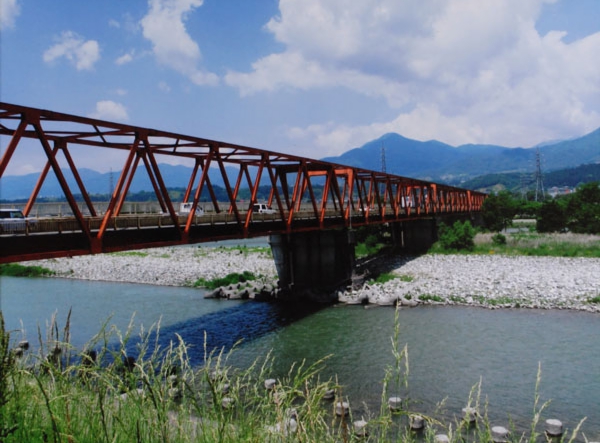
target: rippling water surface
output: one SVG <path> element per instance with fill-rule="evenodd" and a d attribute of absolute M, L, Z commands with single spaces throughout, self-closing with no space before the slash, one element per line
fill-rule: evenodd
<path fill-rule="evenodd" d="M 305 360 L 310 363 L 330 355 L 321 377 L 337 377 L 356 412 L 364 415 L 379 408 L 384 372 L 394 361 L 391 341 L 395 327 L 394 308 L 366 308 L 359 306 L 333 307 L 317 310 L 299 306 L 284 307 L 263 303 L 204 299 L 202 290 L 59 279 L 1 278 L 0 282 L 0 303 L 8 329 L 23 329 L 28 339 L 35 342 L 39 325 L 44 335 L 49 318 L 56 312 L 59 328 L 63 326 L 68 310 L 72 309 L 71 327 L 72 343 L 80 348 L 97 333 L 107 319 L 123 332 L 133 318 L 136 333 L 141 326 L 147 328 L 160 320 L 162 341 L 167 342 L 179 334 L 191 346 L 190 355 L 197 364 L 203 361 L 205 337 L 208 347 L 229 347 L 243 339 L 231 362 L 242 367 L 272 351 L 276 375 L 285 375 L 293 362 Z M 408 345 L 409 387 L 393 387 L 394 392 L 410 400 L 414 410 L 432 413 L 443 399 L 442 416 L 453 417 L 465 406 L 472 388 L 481 380 L 481 401 L 489 403 L 489 414 L 494 424 L 508 426 L 511 419 L 518 428 L 526 429 L 531 421 L 538 364 L 541 368 L 540 394 L 542 402 L 552 398 L 544 417 L 560 419 L 572 430 L 581 418 L 588 417 L 583 427 L 589 440 L 600 440 L 600 319 L 597 315 L 566 311 L 498 310 L 458 307 L 421 307 L 400 311 L 398 316 L 399 346 Z"/>

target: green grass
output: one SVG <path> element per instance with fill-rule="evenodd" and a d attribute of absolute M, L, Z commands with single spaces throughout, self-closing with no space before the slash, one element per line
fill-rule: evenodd
<path fill-rule="evenodd" d="M 203 278 L 198 279 L 197 281 L 193 283 L 193 287 L 202 287 L 210 289 L 214 289 L 225 286 L 257 280 L 259 277 L 255 275 L 249 271 L 245 271 L 242 273 L 231 273 L 224 277 L 220 278 L 216 278 L 211 280 L 207 280 Z"/>
<path fill-rule="evenodd" d="M 40 343 L 39 351 L 26 351 L 18 358 L 10 334 L 6 332 L 0 310 L 0 440 L 4 443 L 29 442 L 102 442 L 121 443 L 138 442 L 201 443 L 273 442 L 341 443 L 362 442 L 414 442 L 433 443 L 437 433 L 447 433 L 452 443 L 490 440 L 490 423 L 487 417 L 487 404 L 481 397 L 481 381 L 472 388 L 464 405 L 477 409 L 480 416 L 474 426 L 459 416 L 450 422 L 437 418 L 444 411 L 436 409 L 426 418 L 426 430 L 420 435 L 411 432 L 407 425 L 414 406 L 410 399 L 404 400 L 402 410 L 393 413 L 387 406 L 387 399 L 402 389 L 408 389 L 408 346 L 400 347 L 398 311 L 391 335 L 393 363 L 384 368 L 380 409 L 358 416 L 352 414 L 352 403 L 360 399 L 351 399 L 349 415 L 340 419 L 333 413 L 335 402 L 348 399 L 337 380 L 321 378 L 328 358 L 311 363 L 298 361 L 283 375 L 273 373 L 273 356 L 269 355 L 255 360 L 248 368 L 240 369 L 229 364 L 231 352 L 212 352 L 205 348 L 205 364 L 193 368 L 187 354 L 188 345 L 179 339 L 162 349 L 153 335 L 160 333 L 156 327 L 141 333 L 136 355 L 128 366 L 124 363 L 133 335 L 131 329 L 122 333 L 106 326 L 80 351 L 69 344 L 69 315 L 66 327 L 60 328 L 53 321 L 49 328 L 48 341 Z M 539 424 L 547 403 L 539 404 L 540 369 L 538 373 L 530 430 L 513 430 L 509 441 L 534 443 L 542 434 Z M 360 438 L 353 433 L 353 422 L 360 419 L 367 420 L 368 436 Z M 561 441 L 574 441 L 582 422 L 572 430 L 568 430 Z M 269 377 L 278 379 L 273 390 L 266 389 L 264 383 Z M 335 390 L 335 401 L 325 401 L 325 392 Z"/>
<path fill-rule="evenodd" d="M 508 255 L 535 256 L 570 257 L 579 257 L 600 258 L 600 236 L 568 233 L 564 234 L 545 234 L 520 232 L 512 234 L 505 234 L 507 240 L 506 244 L 498 244 L 493 241 L 494 234 L 477 234 L 475 238 L 475 250 L 469 251 L 450 252 L 466 255 L 470 254 L 489 255 L 493 254 Z M 447 254 L 437 242 L 429 251 L 430 253 Z"/>
<path fill-rule="evenodd" d="M 149 256 L 149 253 L 140 251 L 124 251 L 122 252 L 116 252 L 112 253 L 112 255 L 119 256 L 124 256 L 141 257 L 145 257 Z"/>
<path fill-rule="evenodd" d="M 395 279 L 399 279 L 400 281 L 407 282 L 412 282 L 414 279 L 414 277 L 407 275 L 399 275 L 392 273 L 381 273 L 376 278 L 369 280 L 368 284 L 382 284 L 386 283 Z"/>
<path fill-rule="evenodd" d="M 30 277 L 34 277 L 54 275 L 54 271 L 38 266 L 26 266 L 15 263 L 11 263 L 7 264 L 0 264 L 0 276 Z"/>
<path fill-rule="evenodd" d="M 355 254 L 357 258 L 362 258 L 372 256 L 377 254 L 387 247 L 385 243 L 378 243 L 370 245 L 371 244 L 363 243 L 356 243 L 355 250 Z"/>

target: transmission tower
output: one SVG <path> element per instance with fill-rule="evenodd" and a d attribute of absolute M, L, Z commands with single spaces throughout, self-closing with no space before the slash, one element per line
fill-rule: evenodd
<path fill-rule="evenodd" d="M 536 185 L 535 196 L 535 201 L 539 201 L 539 198 L 544 201 L 544 194 L 545 196 L 543 181 L 542 167 L 541 165 L 542 161 L 541 160 L 541 156 L 539 148 L 536 148 L 536 160 L 535 181 Z"/>
<path fill-rule="evenodd" d="M 383 143 L 382 142 L 381 149 L 381 171 L 382 173 L 386 173 L 386 164 L 385 147 Z M 381 196 L 385 195 L 385 184 L 381 183 L 379 191 Z"/>

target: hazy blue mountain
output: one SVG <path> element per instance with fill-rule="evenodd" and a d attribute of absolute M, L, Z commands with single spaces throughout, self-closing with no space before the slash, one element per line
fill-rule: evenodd
<path fill-rule="evenodd" d="M 0 183 L 0 200 L 12 200 L 28 198 L 38 179 L 39 172 L 20 176 L 9 176 L 3 177 Z M 78 171 L 89 194 L 108 194 L 112 192 L 111 183 L 114 187 L 119 179 L 120 171 L 111 173 L 102 173 L 92 170 L 83 168 Z M 160 164 L 161 174 L 167 186 L 171 188 L 186 188 L 192 171 L 189 167 L 178 165 Z M 54 174 L 50 172 L 40 192 L 39 197 L 62 197 L 64 194 Z M 152 185 L 144 167 L 138 169 L 131 184 L 130 192 L 152 191 Z M 69 171 L 63 171 L 72 193 L 76 194 L 80 193 L 75 180 Z M 223 186 L 223 182 L 219 170 L 210 170 L 209 175 L 212 184 Z M 237 177 L 237 171 L 231 168 L 227 168 L 229 180 L 233 186 Z M 196 177 L 196 182 L 200 179 L 199 172 Z"/>
<path fill-rule="evenodd" d="M 466 181 L 487 174 L 514 173 L 532 173 L 536 168 L 536 148 L 509 148 L 492 145 L 467 144 L 456 147 L 434 140 L 422 142 L 410 139 L 395 133 L 388 133 L 377 139 L 337 156 L 323 159 L 330 162 L 381 171 L 382 167 L 382 147 L 384 148 L 386 171 L 393 174 L 460 185 Z M 541 155 L 543 172 L 547 172 L 589 164 L 600 163 L 600 128 L 578 139 L 538 145 Z M 0 183 L 0 199 L 11 200 L 28 197 L 38 178 L 38 173 L 29 175 L 4 177 Z M 102 173 L 87 169 L 81 169 L 80 174 L 88 192 L 92 194 L 108 194 L 111 183 L 116 183 L 120 172 Z M 190 167 L 161 164 L 161 172 L 167 186 L 185 188 L 191 173 Z M 131 192 L 151 191 L 152 187 L 145 171 L 140 168 L 132 183 Z M 63 193 L 54 177 L 49 177 L 41 192 L 40 197 L 62 197 Z M 210 177 L 214 185 L 224 186 L 219 171 L 211 168 Z M 228 167 L 228 176 L 233 186 L 238 172 Z M 78 193 L 74 179 L 70 177 L 68 181 L 72 192 Z"/>
<path fill-rule="evenodd" d="M 422 142 L 406 138 L 394 133 L 388 133 L 378 139 L 367 143 L 361 147 L 350 150 L 337 157 L 329 157 L 324 160 L 375 170 L 382 170 L 382 146 L 385 151 L 386 172 L 410 177 L 439 180 L 455 183 L 481 175 L 496 173 L 517 172 L 526 172 L 535 170 L 536 160 L 536 148 L 508 148 L 500 146 L 469 144 L 455 147 L 436 141 Z M 555 143 L 539 147 L 543 169 L 548 171 L 578 166 L 582 164 L 596 163 L 600 162 L 600 128 L 595 131 L 580 138 Z"/>

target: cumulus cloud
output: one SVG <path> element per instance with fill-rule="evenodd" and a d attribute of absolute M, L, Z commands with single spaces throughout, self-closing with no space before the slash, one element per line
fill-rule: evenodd
<path fill-rule="evenodd" d="M 450 2 L 443 0 L 368 0 L 357 2 L 342 0 L 279 0 L 279 15 L 268 22 L 266 28 L 285 48 L 282 52 L 268 55 L 254 62 L 249 72 L 229 72 L 225 78 L 227 84 L 238 89 L 242 96 L 288 88 L 304 90 L 322 89 L 340 86 L 368 97 L 384 99 L 391 110 L 396 110 L 396 118 L 386 122 L 370 122 L 366 116 L 363 125 L 357 127 L 338 122 L 293 129 L 290 134 L 313 142 L 324 147 L 336 144 L 342 151 L 390 131 L 423 140 L 437 138 L 448 143 L 459 144 L 472 142 L 527 146 L 549 139 L 557 139 L 590 131 L 600 126 L 600 72 L 591 60 L 600 60 L 600 32 L 570 43 L 564 41 L 565 34 L 559 30 L 540 35 L 535 26 L 544 5 L 556 0 L 462 0 Z"/>
<path fill-rule="evenodd" d="M 85 41 L 82 37 L 71 31 L 64 31 L 57 40 L 57 43 L 44 52 L 43 59 L 46 62 L 51 62 L 61 58 L 65 58 L 76 67 L 77 70 L 89 70 L 93 69 L 94 65 L 100 58 L 100 50 L 98 42 L 94 40 L 89 40 Z"/>
<path fill-rule="evenodd" d="M 198 68 L 201 61 L 201 52 L 197 43 L 191 38 L 185 26 L 185 20 L 192 11 L 203 4 L 203 0 L 149 0 L 149 10 L 147 14 L 141 21 L 144 37 L 152 42 L 155 59 L 161 64 L 167 66 L 183 74 L 196 84 L 201 85 L 214 85 L 218 83 L 217 75 Z"/>
<path fill-rule="evenodd" d="M 0 30 L 11 28 L 15 26 L 16 17 L 20 14 L 20 6 L 17 0 L 2 0 L 0 3 Z"/>
<path fill-rule="evenodd" d="M 122 104 L 109 100 L 104 100 L 96 103 L 96 110 L 89 115 L 92 118 L 104 120 L 115 121 L 125 121 L 129 119 L 128 114 L 126 108 Z"/>

